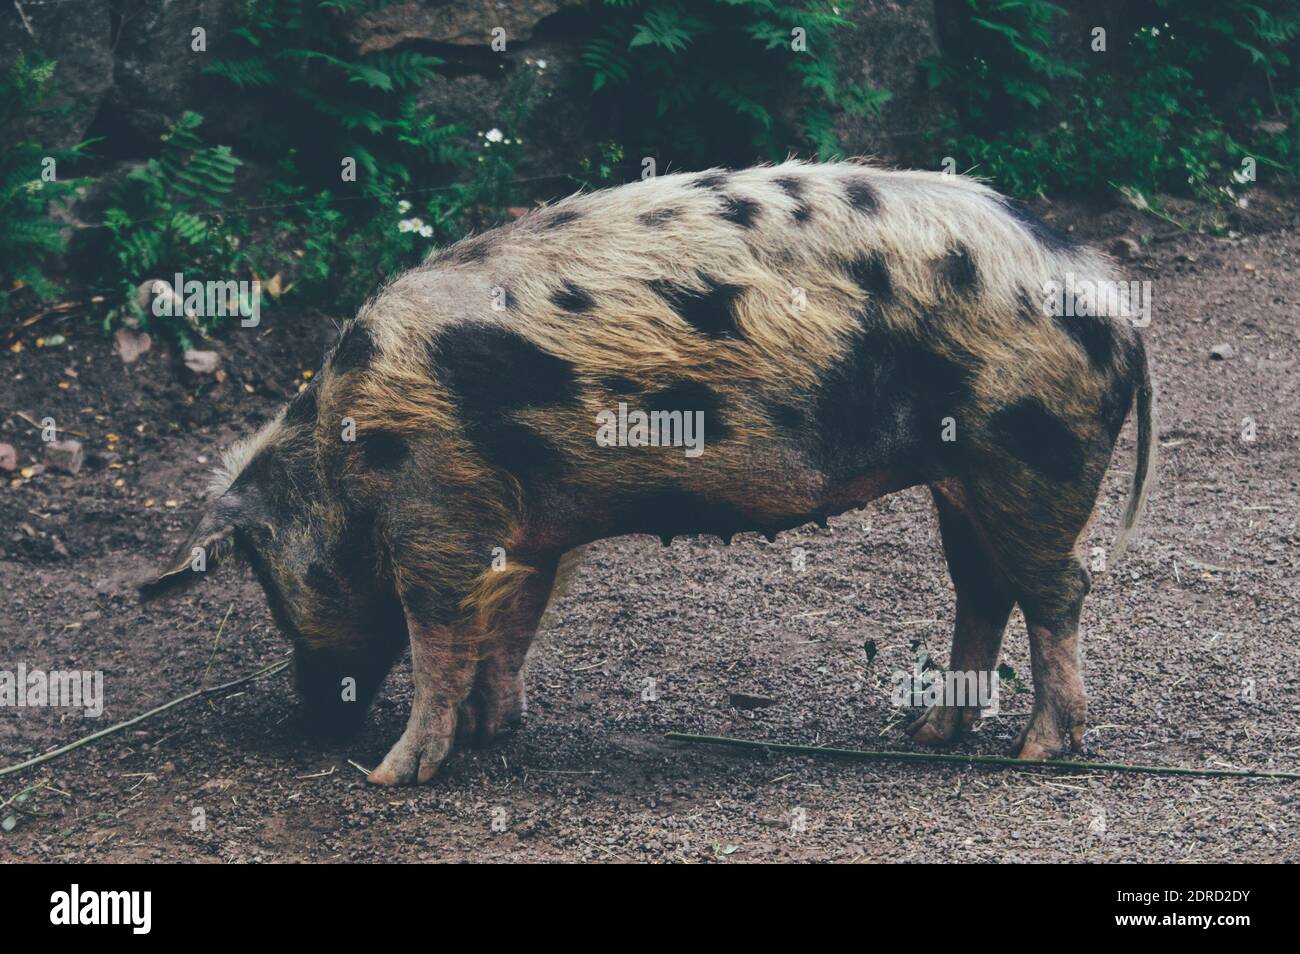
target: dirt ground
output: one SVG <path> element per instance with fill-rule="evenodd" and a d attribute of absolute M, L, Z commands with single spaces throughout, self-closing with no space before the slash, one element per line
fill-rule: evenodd
<path fill-rule="evenodd" d="M 910 749 L 889 696 L 892 672 L 911 669 L 919 646 L 946 660 L 953 601 L 927 493 L 915 489 L 770 544 L 760 537 L 679 539 L 668 548 L 645 536 L 598 543 L 534 646 L 529 665 L 530 710 L 521 728 L 489 749 L 456 752 L 430 787 L 397 790 L 368 787 L 356 765 L 374 766 L 403 729 L 412 692 L 407 666 L 396 669 L 358 737 L 328 748 L 303 734 L 288 671 L 183 706 L 33 769 L 1 778 L 1 807 L 0 859 L 23 861 L 243 861 L 621 860 L 1120 861 L 1300 861 L 1300 784 L 897 764 L 849 764 L 667 743 L 669 730 L 849 747 Z M 1123 211 L 1047 210 L 1105 248 L 1120 234 L 1145 241 L 1125 266 L 1130 278 L 1152 280 L 1156 305 L 1147 335 L 1158 389 L 1163 467 L 1141 538 L 1121 564 L 1098 574 L 1082 620 L 1091 711 L 1090 754 L 1107 762 L 1300 770 L 1300 341 L 1300 204 L 1276 200 L 1232 237 L 1196 237 Z M 84 434 L 88 463 L 78 476 L 5 474 L 0 493 L 0 667 L 103 670 L 106 709 L 98 720 L 64 709 L 0 710 L 0 765 L 9 765 L 188 693 L 254 671 L 287 653 L 250 572 L 230 566 L 177 602 L 138 606 L 131 586 L 197 519 L 208 471 L 222 448 L 267 419 L 316 365 L 335 332 L 329 317 L 282 308 L 264 312 L 262 327 L 221 341 L 226 381 L 193 378 L 162 344 L 125 366 L 96 328 L 73 317 L 0 332 L 0 440 L 17 446 L 20 468 L 42 460 L 39 433 L 22 415 Z M 1134 465 L 1131 421 L 1113 463 L 1087 547 L 1110 545 Z M 1003 693 L 1001 716 L 984 719 L 958 752 L 1004 754 L 1030 709 L 1030 691 Z M 1028 644 L 1017 614 L 1002 659 L 1028 687 Z M 732 691 L 771 698 L 767 707 L 734 708 Z M 65 345 L 37 347 L 36 337 L 58 334 Z M 1227 361 L 1210 358 L 1219 343 L 1233 346 Z"/>

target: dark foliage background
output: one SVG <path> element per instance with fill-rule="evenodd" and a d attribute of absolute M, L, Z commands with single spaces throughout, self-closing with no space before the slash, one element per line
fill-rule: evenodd
<path fill-rule="evenodd" d="M 1021 197 L 1068 192 L 1130 202 L 1186 227 L 1225 230 L 1242 195 L 1261 181 L 1287 189 L 1296 170 L 1300 7 L 1287 0 L 1145 0 L 1057 5 L 1039 0 L 938 0 L 910 3 L 781 3 L 774 0 L 609 0 L 572 3 L 530 0 L 508 6 L 365 0 L 232 0 L 207 7 L 145 0 L 76 0 L 25 8 L 21 0 L 6 16 L 0 75 L 0 308 L 17 318 L 75 299 L 96 322 L 149 325 L 184 342 L 215 329 L 148 315 L 137 289 L 156 278 L 261 279 L 274 303 L 297 300 L 345 316 L 388 276 L 465 233 L 494 226 L 538 201 L 656 173 L 801 156 L 815 159 L 869 152 L 900 164 L 972 172 Z M 1196 215 L 1174 219 L 1163 203 L 1170 196 L 1196 200 Z"/>

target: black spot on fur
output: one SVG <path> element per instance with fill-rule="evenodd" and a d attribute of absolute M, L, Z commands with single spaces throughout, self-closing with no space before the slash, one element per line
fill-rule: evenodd
<path fill-rule="evenodd" d="M 894 296 L 891 277 L 882 255 L 874 253 L 868 256 L 860 256 L 848 264 L 848 271 L 855 283 L 879 303 L 886 303 L 892 301 Z"/>
<path fill-rule="evenodd" d="M 1100 371 L 1106 371 L 1111 367 L 1115 352 L 1115 343 L 1114 330 L 1109 320 L 1103 316 L 1087 315 L 1083 316 L 1061 316 L 1056 318 L 1057 323 L 1083 348 L 1093 368 Z"/>
<path fill-rule="evenodd" d="M 879 196 L 874 186 L 864 177 L 846 179 L 845 190 L 848 201 L 853 208 L 863 213 L 876 213 L 879 209 Z"/>
<path fill-rule="evenodd" d="M 464 240 L 438 253 L 431 261 L 435 264 L 475 264 L 483 262 L 487 258 L 490 251 L 493 240 L 489 233 Z"/>
<path fill-rule="evenodd" d="M 572 403 L 577 400 L 572 363 L 545 351 L 515 331 L 499 324 L 460 324 L 445 330 L 429 346 L 429 359 L 440 379 L 448 386 L 465 416 L 474 418 L 520 409 Z"/>
<path fill-rule="evenodd" d="M 563 210 L 552 215 L 545 217 L 541 224 L 542 228 L 547 229 L 559 228 L 569 224 L 581 218 L 581 214 L 573 210 Z"/>
<path fill-rule="evenodd" d="M 1027 289 L 1021 288 L 1017 292 L 1018 312 L 1018 317 L 1023 321 L 1030 324 L 1036 323 L 1039 318 L 1045 314 L 1045 310 L 1041 301 L 1036 301 Z"/>
<path fill-rule="evenodd" d="M 647 227 L 661 227 L 681 214 L 681 210 L 674 207 L 666 207 L 642 213 L 638 218 L 640 224 Z"/>
<path fill-rule="evenodd" d="M 368 329 L 363 325 L 354 321 L 346 329 L 337 345 L 331 361 L 331 368 L 340 374 L 368 367 L 376 353 L 375 343 Z"/>
<path fill-rule="evenodd" d="M 693 413 L 699 411 L 703 412 L 705 442 L 724 440 L 732 431 L 726 422 L 722 410 L 722 403 L 718 395 L 708 386 L 699 382 L 688 381 L 675 384 L 646 396 L 644 409 L 651 412 L 658 411 Z"/>
<path fill-rule="evenodd" d="M 475 241 L 466 244 L 458 249 L 454 257 L 456 261 L 466 264 L 480 263 L 487 259 L 490 249 L 488 241 Z"/>
<path fill-rule="evenodd" d="M 790 197 L 797 200 L 802 198 L 804 189 L 802 181 L 798 178 L 786 176 L 773 179 L 773 183 Z"/>
<path fill-rule="evenodd" d="M 467 437 L 478 446 L 489 462 L 515 473 L 554 471 L 562 463 L 550 442 L 515 417 L 516 412 L 549 406 L 572 405 L 578 400 L 573 364 L 545 351 L 521 335 L 503 326 L 492 324 L 465 324 L 445 330 L 430 346 L 429 359 L 435 375 L 450 390 L 459 410 Z"/>
<path fill-rule="evenodd" d="M 722 209 L 721 216 L 726 220 L 745 228 L 754 228 L 760 209 L 759 203 L 750 199 L 733 195 L 723 195 L 722 200 Z"/>
<path fill-rule="evenodd" d="M 866 302 L 862 307 L 855 309 L 852 313 L 858 327 L 867 333 L 882 333 L 885 329 L 883 311 L 878 302 L 873 299 Z M 920 316 L 923 320 L 926 316 Z M 920 327 L 925 328 L 926 324 Z"/>
<path fill-rule="evenodd" d="M 972 293 L 978 290 L 980 285 L 979 272 L 969 248 L 961 243 L 947 253 L 941 264 L 940 269 L 944 281 L 953 292 Z"/>
<path fill-rule="evenodd" d="M 1020 459 L 1048 478 L 1063 482 L 1074 480 L 1080 475 L 1084 462 L 1083 450 L 1078 437 L 1065 423 L 1050 413 L 1038 399 L 1024 399 L 995 413 L 990 420 L 990 429 L 998 443 Z"/>
<path fill-rule="evenodd" d="M 700 291 L 663 281 L 654 281 L 649 284 L 684 321 L 706 336 L 715 339 L 742 337 L 734 312 L 734 305 L 742 290 L 737 286 L 719 283 L 705 276 L 706 290 Z"/>
<path fill-rule="evenodd" d="M 803 199 L 804 193 L 804 183 L 800 178 L 786 176 L 774 178 L 773 183 L 790 197 L 798 202 L 792 212 L 792 217 L 801 224 L 805 223 L 811 218 L 813 210 L 811 205 Z"/>
<path fill-rule="evenodd" d="M 318 402 L 316 385 L 313 380 L 313 384 L 296 396 L 289 404 L 284 417 L 285 423 L 296 426 L 314 426 L 318 413 Z"/>
<path fill-rule="evenodd" d="M 925 478 L 944 473 L 957 444 L 941 441 L 941 418 L 954 415 L 965 400 L 974 369 L 957 364 L 918 345 L 903 342 L 884 332 L 866 329 L 855 336 L 848 351 L 823 376 L 815 396 L 812 425 L 806 430 L 809 449 L 819 467 L 834 479 L 847 479 L 878 469 L 910 469 Z"/>
<path fill-rule="evenodd" d="M 584 290 L 566 281 L 562 286 L 551 293 L 550 299 L 557 307 L 572 313 L 583 313 L 592 310 L 595 306 L 594 298 Z"/>
<path fill-rule="evenodd" d="M 337 593 L 338 585 L 329 570 L 321 562 L 312 562 L 308 568 L 305 578 L 307 585 L 318 592 L 332 596 Z"/>
<path fill-rule="evenodd" d="M 507 417 L 487 425 L 477 426 L 470 435 L 490 463 L 520 477 L 531 475 L 537 478 L 548 478 L 558 474 L 565 468 L 565 460 L 553 443 L 532 427 Z"/>
<path fill-rule="evenodd" d="M 1007 212 L 1021 225 L 1045 248 L 1054 252 L 1066 251 L 1077 247 L 1077 243 L 1067 235 L 1048 224 L 1032 212 L 1023 202 L 1003 197 L 1002 203 Z"/>
<path fill-rule="evenodd" d="M 728 173 L 722 172 L 717 173 L 712 173 L 697 177 L 689 183 L 692 187 L 707 189 L 719 189 L 725 187 L 728 182 Z"/>
<path fill-rule="evenodd" d="M 622 394 L 638 392 L 640 386 L 634 381 L 625 377 L 616 375 L 602 377 L 599 382 L 602 387 L 608 391 Z"/>
<path fill-rule="evenodd" d="M 806 414 L 803 409 L 794 405 L 785 403 L 774 403 L 769 408 L 769 415 L 772 421 L 781 428 L 796 432 L 802 432 L 807 426 Z"/>
<path fill-rule="evenodd" d="M 399 435 L 381 430 L 364 434 L 359 442 L 361 446 L 363 459 L 366 466 L 377 470 L 393 470 L 401 466 L 411 454 L 406 440 Z"/>
<path fill-rule="evenodd" d="M 413 586 L 401 592 L 401 600 L 413 616 L 420 619 L 436 619 L 446 616 L 448 612 L 454 608 L 447 605 L 446 601 L 435 591 L 427 587 Z"/>

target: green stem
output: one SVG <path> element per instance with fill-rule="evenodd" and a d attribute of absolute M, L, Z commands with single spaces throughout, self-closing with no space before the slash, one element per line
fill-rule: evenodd
<path fill-rule="evenodd" d="M 747 749 L 761 749 L 781 752 L 860 761 L 936 762 L 969 765 L 985 765 L 1021 768 L 1041 768 L 1062 771 L 1102 771 L 1200 777 L 1269 778 L 1300 782 L 1300 773 L 1257 770 L 1207 769 L 1151 765 L 1132 765 L 1062 760 L 1023 760 L 1010 757 L 891 751 L 870 751 L 746 740 L 736 738 L 669 732 L 664 737 L 673 741 L 715 745 Z"/>

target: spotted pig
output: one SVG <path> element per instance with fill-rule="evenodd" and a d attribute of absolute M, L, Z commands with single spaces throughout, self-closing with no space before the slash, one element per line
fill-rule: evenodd
<path fill-rule="evenodd" d="M 457 739 L 483 743 L 524 713 L 524 658 L 567 558 L 591 541 L 622 534 L 771 534 L 857 508 L 882 495 L 921 484 L 932 491 L 957 601 L 951 668 L 985 672 L 995 667 L 1008 614 L 1018 602 L 1028 623 L 1035 698 L 1017 753 L 1027 759 L 1050 757 L 1081 740 L 1086 716 L 1077 621 L 1091 581 L 1077 550 L 1123 422 L 1136 403 L 1138 458 L 1119 546 L 1131 535 L 1153 470 L 1152 392 L 1143 343 L 1131 324 L 1112 311 L 1057 318 L 1044 306 L 1044 289 L 1111 279 L 1110 265 L 971 178 L 842 163 L 787 164 L 671 175 L 568 198 L 441 251 L 384 287 L 345 328 L 319 373 L 270 425 L 227 455 L 210 509 L 167 569 L 143 588 L 148 596 L 195 578 L 196 552 L 208 568 L 230 550 L 247 558 L 266 592 L 273 615 L 295 645 L 297 683 L 314 724 L 342 727 L 359 720 L 399 653 L 410 645 L 415 699 L 405 731 L 369 779 L 387 785 L 429 781 Z M 615 413 L 625 438 L 632 410 L 663 423 L 700 422 L 696 455 L 671 442 L 596 439 Z M 941 704 L 928 710 L 910 729 L 918 743 L 947 744 L 970 724 L 976 709 Z M 357 701 L 341 701 L 345 679 L 355 680 Z"/>

